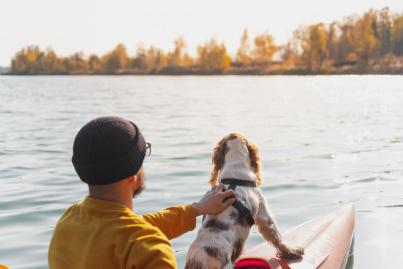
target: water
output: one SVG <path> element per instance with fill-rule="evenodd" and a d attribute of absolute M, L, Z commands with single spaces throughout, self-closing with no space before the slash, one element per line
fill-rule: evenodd
<path fill-rule="evenodd" d="M 0 76 L 0 263 L 13 268 L 47 268 L 47 250 L 54 226 L 66 208 L 85 197 L 88 189 L 78 178 L 71 163 L 72 145 L 75 135 L 84 124 L 97 116 L 116 115 L 129 119 L 138 124 L 148 142 L 152 142 L 152 155 L 145 160 L 147 190 L 134 200 L 134 212 L 140 214 L 161 210 L 171 205 L 191 203 L 198 200 L 208 188 L 208 181 L 213 146 L 227 133 L 235 131 L 242 133 L 258 145 L 265 179 L 262 190 L 276 216 L 280 230 L 284 232 L 301 223 L 353 201 L 356 209 L 356 248 L 353 268 L 400 268 L 403 261 L 401 253 L 403 242 L 403 90 L 403 76 L 237 77 L 186 77 L 80 76 L 16 77 Z M 197 229 L 172 241 L 179 268 L 183 268 L 188 246 L 195 237 L 202 218 L 198 218 Z M 245 247 L 249 247 L 264 241 L 254 227 Z"/>

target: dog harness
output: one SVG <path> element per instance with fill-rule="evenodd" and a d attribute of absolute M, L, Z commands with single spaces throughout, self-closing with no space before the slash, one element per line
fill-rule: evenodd
<path fill-rule="evenodd" d="M 251 187 L 256 188 L 257 186 L 256 182 L 255 181 L 243 180 L 231 178 L 225 178 L 221 180 L 221 183 L 225 184 L 229 184 L 229 185 L 228 189 L 232 189 L 234 192 L 236 188 L 236 186 Z M 235 202 L 231 205 L 234 207 L 245 217 L 250 227 L 255 224 L 255 222 L 253 218 L 249 209 L 245 207 L 242 203 L 237 200 L 235 200 Z M 231 197 L 227 197 L 224 201 L 225 201 Z"/>

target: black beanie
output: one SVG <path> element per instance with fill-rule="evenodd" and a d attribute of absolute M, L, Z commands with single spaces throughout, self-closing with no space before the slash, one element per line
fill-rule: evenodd
<path fill-rule="evenodd" d="M 72 161 L 76 171 L 81 180 L 90 185 L 102 185 L 114 183 L 134 175 L 138 172 L 142 165 L 146 151 L 146 143 L 138 127 L 133 123 L 122 118 L 116 117 L 100 117 L 89 122 L 79 131 L 74 141 Z"/>

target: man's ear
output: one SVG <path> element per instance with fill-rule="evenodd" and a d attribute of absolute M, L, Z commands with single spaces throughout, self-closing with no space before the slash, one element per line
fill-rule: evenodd
<path fill-rule="evenodd" d="M 131 183 L 135 182 L 137 185 L 137 177 L 138 176 L 134 175 L 126 179 L 130 182 Z"/>

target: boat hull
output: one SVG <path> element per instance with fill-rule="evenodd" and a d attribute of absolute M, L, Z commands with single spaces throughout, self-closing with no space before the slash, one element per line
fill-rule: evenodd
<path fill-rule="evenodd" d="M 329 268 L 333 269 L 338 268 L 345 268 L 349 256 L 353 254 L 354 248 L 354 238 L 355 216 L 354 205 L 351 203 L 298 226 L 287 232 L 283 236 L 284 240 L 291 245 L 304 246 L 305 253 L 302 259 L 294 260 L 287 260 L 281 259 L 276 256 L 276 248 L 265 242 L 244 251 L 240 257 L 235 268 L 241 269 L 242 268 L 252 269 L 259 268 L 282 269 L 292 268 L 297 269 L 319 268 L 322 269 Z"/>

